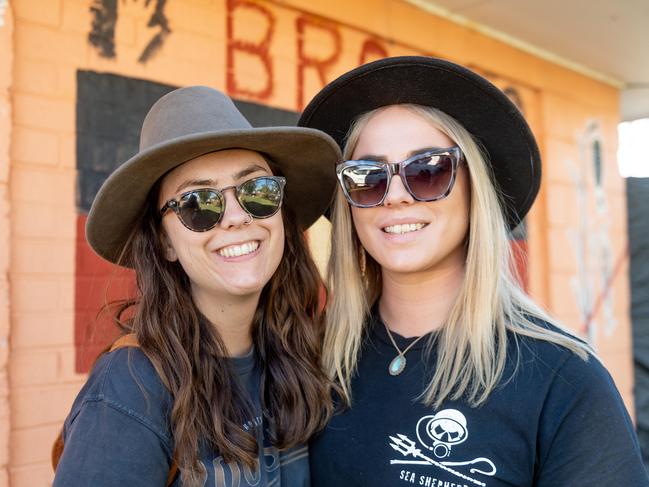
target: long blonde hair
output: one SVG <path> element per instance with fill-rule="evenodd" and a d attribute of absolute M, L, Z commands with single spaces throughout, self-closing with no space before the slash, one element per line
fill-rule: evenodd
<path fill-rule="evenodd" d="M 471 198 L 465 274 L 458 297 L 451 310 L 448 320 L 437 335 L 437 362 L 434 374 L 420 397 L 424 403 L 437 408 L 446 400 L 456 400 L 464 396 L 473 407 L 483 403 L 501 380 L 507 356 L 507 333 L 544 340 L 567 348 L 586 361 L 592 349 L 565 331 L 557 332 L 537 323 L 541 320 L 559 327 L 521 288 L 515 275 L 512 252 L 508 239 L 508 228 L 502 209 L 504 203 L 494 185 L 490 168 L 480 148 L 469 133 L 453 118 L 434 108 L 415 105 L 401 105 L 430 123 L 454 141 L 461 149 L 469 169 Z M 381 268 L 363 248 L 354 228 L 349 207 L 339 187 L 332 208 L 332 242 L 327 279 L 332 295 L 327 311 L 327 322 L 324 345 L 324 364 L 329 374 L 339 382 L 345 400 L 350 404 L 352 396 L 350 384 L 355 371 L 371 307 L 380 298 L 382 285 Z M 362 115 L 351 125 L 343 157 L 349 159 L 365 126 L 371 117 L 383 108 L 379 108 Z"/>

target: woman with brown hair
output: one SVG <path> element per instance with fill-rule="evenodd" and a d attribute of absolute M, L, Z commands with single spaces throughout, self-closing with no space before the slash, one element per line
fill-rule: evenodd
<path fill-rule="evenodd" d="M 320 281 L 302 233 L 327 207 L 335 184 L 322 184 L 327 169 L 339 159 L 340 152 L 331 138 L 316 130 L 292 127 L 252 128 L 228 97 L 208 87 L 188 87 L 166 94 L 151 108 L 143 124 L 139 153 L 112 173 L 98 193 L 89 214 L 86 231 L 89 244 L 103 259 L 135 270 L 139 295 L 131 302 L 132 316 L 122 324 L 125 337 L 99 358 L 65 422 L 62 438 L 64 444 L 53 486 L 304 486 L 309 484 L 308 452 L 304 442 L 325 424 L 331 413 L 329 381 L 319 367 L 321 330 L 319 297 Z"/>
<path fill-rule="evenodd" d="M 541 160 L 534 136 L 519 111 L 498 88 L 474 72 L 445 60 L 415 56 L 383 59 L 352 70 L 329 84 L 308 104 L 298 124 L 328 132 L 344 149 L 344 161 L 336 166 L 339 187 L 331 213 L 333 228 L 329 280 L 332 297 L 327 305 L 324 363 L 331 377 L 339 382 L 346 411 L 336 416 L 311 444 L 312 485 L 392 487 L 407 484 L 431 487 L 554 487 L 608 485 L 649 486 L 631 423 L 613 381 L 587 344 L 564 330 L 525 294 L 515 278 L 508 234 L 528 212 L 540 187 Z"/>

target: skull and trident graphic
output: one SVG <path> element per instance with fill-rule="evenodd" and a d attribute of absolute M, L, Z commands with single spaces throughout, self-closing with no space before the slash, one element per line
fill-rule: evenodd
<path fill-rule="evenodd" d="M 445 409 L 434 415 L 421 417 L 416 426 L 417 435 L 420 445 L 432 453 L 427 454 L 423 452 L 413 440 L 402 434 L 389 437 L 391 441 L 390 446 L 405 457 L 412 457 L 416 460 L 395 459 L 390 461 L 391 464 L 410 464 L 435 466 L 458 477 L 480 486 L 485 487 L 485 483 L 461 473 L 452 467 L 471 465 L 469 473 L 491 476 L 495 475 L 496 468 L 493 462 L 487 458 L 481 457 L 468 461 L 440 461 L 451 455 L 452 447 L 463 443 L 468 437 L 468 432 L 466 418 L 460 411 L 453 409 Z M 481 464 L 480 469 L 474 465 Z"/>

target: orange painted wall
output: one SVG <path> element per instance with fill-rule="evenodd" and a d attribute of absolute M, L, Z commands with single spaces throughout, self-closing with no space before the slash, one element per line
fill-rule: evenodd
<path fill-rule="evenodd" d="M 10 448 L 9 435 L 10 429 L 9 396 L 10 395 L 8 374 L 10 319 L 9 309 L 10 301 L 8 273 L 9 275 L 10 233 L 10 203 L 9 184 L 10 156 L 9 150 L 12 127 L 11 99 L 10 88 L 12 79 L 13 45 L 13 11 L 9 8 L 0 14 L 0 485 L 4 486 L 8 485 L 8 472 L 10 457 Z"/>
<path fill-rule="evenodd" d="M 104 72 L 174 85 L 205 84 L 229 91 L 233 97 L 296 111 L 327 81 L 362 62 L 379 56 L 424 53 L 445 57 L 479 70 L 503 88 L 515 88 L 523 103 L 524 111 L 539 140 L 545 160 L 541 195 L 528 219 L 529 291 L 569 326 L 581 332 L 594 303 L 599 303 L 588 330 L 630 408 L 632 401 L 632 380 L 626 250 L 626 213 L 623 182 L 616 170 L 618 91 L 612 87 L 543 60 L 397 0 L 345 2 L 338 0 L 174 0 L 163 9 L 172 32 L 164 35 L 161 47 L 144 63 L 138 61 L 147 45 L 163 29 L 147 26 L 157 2 L 140 0 L 120 2 L 115 34 L 115 58 L 105 58 L 88 40 L 95 0 L 12 0 L 0 33 L 0 309 L 0 487 L 46 486 L 50 484 L 49 447 L 86 375 L 75 373 L 75 270 L 77 254 L 76 152 L 75 115 L 77 69 Z M 310 240 L 321 263 L 326 252 L 327 224 L 321 221 L 311 231 Z M 603 184 L 598 187 L 588 149 L 594 139 L 600 140 Z M 606 255 L 611 268 L 619 271 L 608 279 L 594 255 Z"/>

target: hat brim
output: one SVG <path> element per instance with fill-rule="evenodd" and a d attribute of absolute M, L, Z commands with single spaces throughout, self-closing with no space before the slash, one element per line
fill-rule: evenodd
<path fill-rule="evenodd" d="M 342 149 L 351 124 L 361 114 L 383 106 L 398 104 L 415 104 L 434 107 L 457 119 L 486 151 L 498 188 L 501 193 L 508 224 L 512 229 L 520 223 L 529 210 L 539 190 L 541 179 L 541 160 L 538 147 L 530 128 L 518 109 L 501 90 L 479 75 L 461 66 L 441 59 L 415 56 L 405 56 L 382 59 L 362 66 L 344 74 L 323 88 L 306 107 L 298 123 L 299 126 L 315 128 L 330 134 Z"/>
<path fill-rule="evenodd" d="M 140 152 L 123 164 L 109 176 L 98 192 L 89 213 L 86 225 L 86 239 L 98 255 L 116 264 L 132 230 L 141 216 L 151 189 L 162 176 L 176 167 L 196 157 L 216 151 L 230 149 L 245 149 L 259 152 L 270 160 L 286 178 L 286 200 L 296 215 L 301 228 L 306 229 L 320 216 L 329 205 L 335 188 L 335 164 L 340 160 L 340 153 L 334 141 L 326 134 L 309 128 L 295 127 L 268 127 L 201 133 L 170 140 Z"/>

